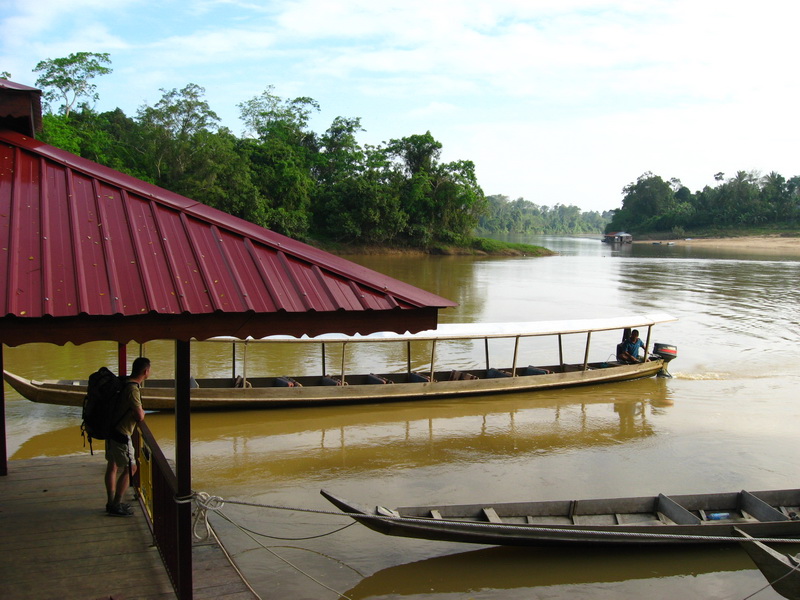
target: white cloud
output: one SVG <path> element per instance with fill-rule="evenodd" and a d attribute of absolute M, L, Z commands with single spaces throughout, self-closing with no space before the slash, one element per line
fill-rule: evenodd
<path fill-rule="evenodd" d="M 486 192 L 607 208 L 618 206 L 621 188 L 646 170 L 683 179 L 692 189 L 702 187 L 713 172 L 755 168 L 795 176 L 791 162 L 799 130 L 794 105 L 800 89 L 795 73 L 795 31 L 800 5 L 770 0 L 744 7 L 717 0 L 492 0 L 338 0 L 196 0 L 189 2 L 138 0 L 78 0 L 71 2 L 13 0 L 5 17 L 0 17 L 0 69 L 26 73 L 37 61 L 81 50 L 112 53 L 114 74 L 97 81 L 103 102 L 132 114 L 141 102 L 157 102 L 160 88 L 180 88 L 190 82 L 204 86 L 213 109 L 236 131 L 236 105 L 274 83 L 279 96 L 312 96 L 322 104 L 321 130 L 338 114 L 361 117 L 371 142 L 429 131 L 443 143 L 446 159 L 472 159 Z"/>

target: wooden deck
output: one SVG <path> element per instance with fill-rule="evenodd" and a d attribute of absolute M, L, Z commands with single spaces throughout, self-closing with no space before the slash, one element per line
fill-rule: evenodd
<path fill-rule="evenodd" d="M 91 599 L 112 597 L 121 600 L 168 600 L 176 598 L 175 594 L 138 503 L 134 503 L 136 515 L 127 519 L 105 515 L 105 493 L 103 482 L 105 463 L 102 454 L 88 455 L 10 461 L 8 477 L 0 477 L 0 597 L 4 600 Z M 252 600 L 255 596 L 244 583 L 215 542 L 203 542 L 193 546 L 194 599 Z"/>

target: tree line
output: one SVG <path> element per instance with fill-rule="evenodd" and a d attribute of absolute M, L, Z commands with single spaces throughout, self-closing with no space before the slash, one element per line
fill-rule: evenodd
<path fill-rule="evenodd" d="M 474 163 L 470 160 L 442 161 L 442 145 L 429 131 L 373 145 L 359 143 L 357 136 L 364 131 L 358 117 L 336 117 L 324 133 L 314 132 L 308 124 L 321 107 L 310 97 L 281 98 L 270 85 L 259 95 L 236 105 L 245 130 L 239 137 L 223 125 L 204 97 L 205 89 L 193 82 L 180 89 L 161 90 L 163 96 L 153 105 L 142 105 L 132 117 L 118 109 L 100 113 L 93 108 L 99 97 L 92 79 L 112 72 L 109 53 L 77 52 L 67 57 L 40 61 L 35 68 L 45 104 L 42 141 L 297 239 L 314 238 L 346 243 L 430 248 L 439 245 L 468 245 L 475 231 L 572 233 L 602 230 L 602 218 L 595 212 L 585 217 L 577 206 L 540 207 L 521 199 L 509 203 L 503 196 L 486 197 L 476 179 Z"/>
<path fill-rule="evenodd" d="M 492 195 L 487 197 L 489 211 L 479 219 L 478 232 L 492 233 L 572 234 L 601 233 L 613 214 L 610 211 L 602 213 L 595 211 L 582 212 L 579 207 L 557 203 L 553 207 L 541 206 L 522 198 L 511 201 L 506 195 Z"/>
<path fill-rule="evenodd" d="M 693 193 L 677 179 L 666 180 L 648 171 L 623 188 L 622 208 L 615 211 L 606 231 L 629 231 L 635 233 L 670 233 L 679 237 L 690 231 L 745 229 L 763 227 L 796 229 L 800 221 L 800 176 L 786 177 L 774 171 L 763 176 L 756 172 L 738 171 L 734 176 L 726 178 L 724 172 L 717 173 L 714 177 L 716 184 Z"/>

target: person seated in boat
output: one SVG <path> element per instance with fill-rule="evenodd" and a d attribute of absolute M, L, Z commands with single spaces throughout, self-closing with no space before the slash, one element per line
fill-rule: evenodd
<path fill-rule="evenodd" d="M 632 364 L 644 362 L 638 358 L 639 354 L 639 348 L 644 349 L 644 344 L 640 338 L 638 330 L 634 329 L 628 338 L 624 339 L 622 343 L 618 345 L 617 359 L 621 362 Z"/>

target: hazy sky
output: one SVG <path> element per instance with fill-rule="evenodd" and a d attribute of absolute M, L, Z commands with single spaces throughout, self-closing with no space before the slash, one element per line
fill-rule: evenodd
<path fill-rule="evenodd" d="M 721 171 L 730 177 L 738 170 L 776 171 L 787 177 L 800 175 L 797 150 L 799 89 L 797 36 L 800 4 L 788 1 L 646 0 L 285 0 L 269 2 L 254 0 L 0 0 L 0 71 L 9 71 L 16 82 L 35 86 L 35 63 L 81 51 L 110 53 L 114 73 L 97 79 L 100 111 L 121 108 L 131 117 L 142 104 L 156 104 L 165 89 L 182 88 L 190 82 L 204 87 L 211 107 L 236 134 L 243 133 L 237 104 L 260 94 L 271 84 L 280 97 L 310 96 L 322 109 L 311 125 L 316 132 L 324 132 L 336 116 L 360 117 L 364 128 L 359 141 L 372 144 L 428 131 L 444 145 L 442 160 L 472 159 L 485 193 L 521 197 L 541 205 L 574 204 L 587 211 L 620 208 L 623 187 L 648 170 L 667 179 L 677 177 L 693 191 L 714 183 L 713 175 Z"/>

